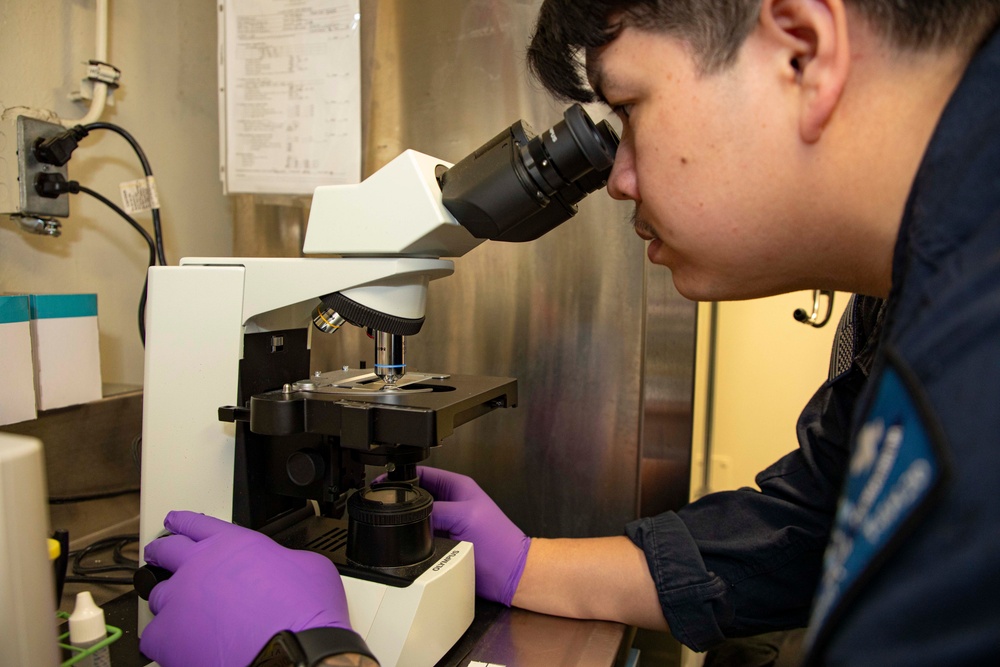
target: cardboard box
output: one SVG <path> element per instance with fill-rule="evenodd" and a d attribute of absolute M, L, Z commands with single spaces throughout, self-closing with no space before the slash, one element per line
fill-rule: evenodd
<path fill-rule="evenodd" d="M 33 365 L 32 360 L 29 301 L 27 296 L 19 295 L 0 295 L 0 384 L 0 425 L 11 424 L 36 418 Z"/>
<path fill-rule="evenodd" d="M 101 399 L 102 395 L 96 294 L 29 294 L 31 336 L 34 367 L 36 406 L 38 410 L 48 410 Z"/>

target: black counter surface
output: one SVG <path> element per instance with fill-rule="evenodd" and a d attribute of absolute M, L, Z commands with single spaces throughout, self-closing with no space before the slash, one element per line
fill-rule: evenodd
<path fill-rule="evenodd" d="M 442 658 L 436 667 L 466 667 L 474 662 L 511 667 L 550 667 L 554 665 L 584 667 L 612 667 L 623 664 L 631 636 L 629 629 L 621 624 L 601 621 L 583 621 L 544 615 L 518 609 L 512 609 L 477 598 L 473 623 L 456 645 Z M 137 629 L 137 595 L 132 591 L 103 604 L 107 624 L 122 629 L 122 637 L 111 645 L 111 664 L 115 667 L 144 667 L 151 662 L 140 653 Z"/>

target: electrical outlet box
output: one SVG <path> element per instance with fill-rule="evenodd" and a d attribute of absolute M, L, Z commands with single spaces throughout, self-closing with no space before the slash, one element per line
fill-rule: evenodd
<path fill-rule="evenodd" d="M 40 139 L 45 139 L 61 133 L 65 130 L 61 125 L 22 115 L 11 118 L 4 118 L 0 130 L 0 214 L 40 218 L 69 217 L 69 196 L 65 195 L 53 199 L 39 196 L 34 187 L 35 178 L 40 173 L 58 173 L 68 178 L 67 166 L 59 167 L 41 163 L 35 158 L 33 146 Z"/>

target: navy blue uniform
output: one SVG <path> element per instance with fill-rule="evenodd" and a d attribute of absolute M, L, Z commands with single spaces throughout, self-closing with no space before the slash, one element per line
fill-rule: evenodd
<path fill-rule="evenodd" d="M 1000 654 L 1000 35 L 994 35 L 974 58 L 942 116 L 911 189 L 893 259 L 892 291 L 887 302 L 857 296 L 844 316 L 841 354 L 835 354 L 831 377 L 812 398 L 797 421 L 799 448 L 757 476 L 758 491 L 751 488 L 709 495 L 679 511 L 629 523 L 625 532 L 646 554 L 666 619 L 678 641 L 702 651 L 725 639 L 806 625 L 810 665 L 992 665 Z"/>

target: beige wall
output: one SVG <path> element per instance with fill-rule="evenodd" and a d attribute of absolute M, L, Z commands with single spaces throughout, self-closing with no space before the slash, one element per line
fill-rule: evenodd
<path fill-rule="evenodd" d="M 833 317 L 826 326 L 818 329 L 795 321 L 791 315 L 796 308 L 812 309 L 812 292 L 799 292 L 765 299 L 719 304 L 712 439 L 711 491 L 754 485 L 755 474 L 796 447 L 795 424 L 800 411 L 828 374 L 829 356 L 838 320 L 850 296 L 839 292 L 835 298 Z M 698 375 L 696 381 L 695 448 L 692 490 L 697 493 L 701 485 L 701 463 L 705 458 L 698 453 L 705 437 L 704 424 L 707 396 L 708 303 L 699 306 Z"/>
<path fill-rule="evenodd" d="M 199 0 L 110 0 L 108 60 L 124 72 L 115 105 L 101 119 L 122 126 L 138 140 L 150 161 L 159 188 L 167 261 L 175 265 L 181 256 L 231 255 L 232 227 L 230 210 L 218 177 L 218 110 L 216 86 L 216 3 Z M 149 251 L 139 235 L 107 208 L 83 194 L 71 198 L 71 216 L 63 222 L 64 234 L 58 239 L 25 234 L 7 217 L 0 218 L 0 291 L 93 292 L 98 293 L 103 382 L 141 385 L 143 357 L 137 326 L 137 307 Z M 87 109 L 66 99 L 84 74 L 84 62 L 95 55 L 95 0 L 0 0 L 0 104 L 5 109 L 26 106 L 54 111 L 64 118 L 81 118 Z M 143 176 L 140 166 L 127 144 L 117 135 L 97 130 L 85 139 L 69 164 L 70 177 L 118 202 L 118 183 Z M 136 216 L 151 230 L 149 213 Z"/>

